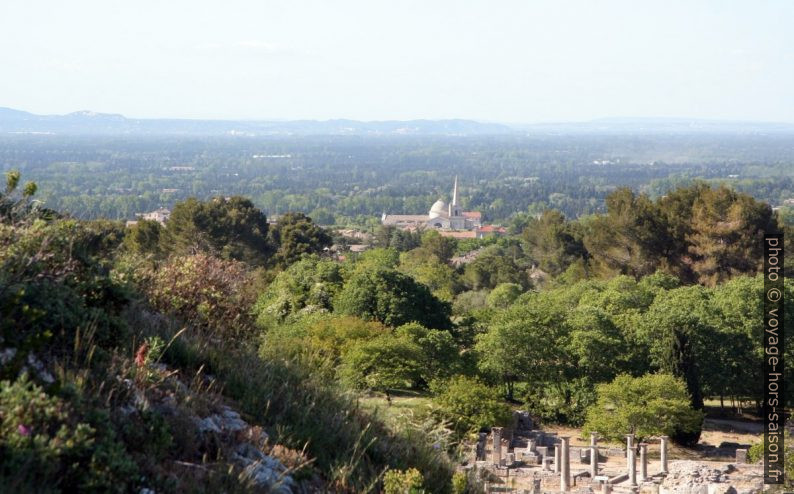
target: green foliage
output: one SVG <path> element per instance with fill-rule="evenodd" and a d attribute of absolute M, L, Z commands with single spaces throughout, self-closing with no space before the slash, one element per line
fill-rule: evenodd
<path fill-rule="evenodd" d="M 267 329 L 282 321 L 289 316 L 301 312 L 312 312 L 332 309 L 333 299 L 342 286 L 342 276 L 341 267 L 338 263 L 331 261 L 324 261 L 315 256 L 310 256 L 292 264 L 284 271 L 280 272 L 266 290 L 259 295 L 253 310 L 257 318 L 257 324 L 261 327 Z"/>
<path fill-rule="evenodd" d="M 475 348 L 479 356 L 478 367 L 484 374 L 492 377 L 505 385 L 507 398 L 513 398 L 513 384 L 518 381 L 530 382 L 533 386 L 559 376 L 558 369 L 560 369 L 562 345 L 558 344 L 562 331 L 559 323 L 563 314 L 556 313 L 554 307 L 534 303 L 530 305 L 516 304 L 495 318 L 486 332 L 478 336 Z"/>
<path fill-rule="evenodd" d="M 451 328 L 451 323 L 449 319 L 450 305 L 437 299 L 426 286 L 418 283 L 408 276 L 399 272 L 391 270 L 380 269 L 374 271 L 358 272 L 349 279 L 335 300 L 334 309 L 342 314 L 356 315 L 368 320 L 376 320 L 393 327 L 412 322 L 417 322 L 426 327 L 437 329 Z"/>
<path fill-rule="evenodd" d="M 441 236 L 439 232 L 435 230 L 429 230 L 422 235 L 421 242 L 421 248 L 425 250 L 436 258 L 438 262 L 447 263 L 454 254 L 457 246 L 457 242 L 454 238 Z"/>
<path fill-rule="evenodd" d="M 504 248 L 500 246 L 491 246 L 484 249 L 476 258 L 465 266 L 462 280 L 471 290 L 492 289 L 501 283 L 514 283 L 519 285 L 524 289 L 529 288 L 531 284 L 528 275 L 528 266 L 522 265 L 522 254 L 517 246 L 513 245 L 508 248 Z"/>
<path fill-rule="evenodd" d="M 175 204 L 162 236 L 162 248 L 167 252 L 182 255 L 193 253 L 198 249 L 228 259 L 238 260 L 254 265 L 262 265 L 268 260 L 271 249 L 268 240 L 268 225 L 265 215 L 248 199 L 238 196 L 228 198 L 216 197 L 207 201 L 201 201 L 191 198 Z"/>
<path fill-rule="evenodd" d="M 331 380 L 337 378 L 337 370 L 345 353 L 363 343 L 385 335 L 388 329 L 376 321 L 364 321 L 356 317 L 324 313 L 315 313 L 291 319 L 270 328 L 264 336 L 260 349 L 260 355 L 267 360 L 280 361 L 286 360 L 300 362 L 304 367 L 313 371 L 316 377 Z"/>
<path fill-rule="evenodd" d="M 753 274 L 761 267 L 763 251 L 762 239 L 764 234 L 777 232 L 776 220 L 769 205 L 757 201 L 745 194 L 739 194 L 723 186 L 716 189 L 704 189 L 693 202 L 691 225 L 692 233 L 686 237 L 690 244 L 688 249 L 693 258 L 692 270 L 700 283 L 711 286 L 739 274 Z"/>
<path fill-rule="evenodd" d="M 183 257 L 173 257 L 157 268 L 143 268 L 138 275 L 151 303 L 164 312 L 175 315 L 191 325 L 195 329 L 213 332 L 219 335 L 234 336 L 253 330 L 253 319 L 247 308 L 253 305 L 253 294 L 246 290 L 250 276 L 244 264 L 236 261 L 219 259 L 202 253 Z"/>
<path fill-rule="evenodd" d="M 415 280 L 431 289 L 434 295 L 442 300 L 451 301 L 459 289 L 460 285 L 456 271 L 445 262 L 440 262 L 436 256 L 424 248 L 418 248 L 400 255 L 400 264 L 399 269 L 403 272 L 412 276 Z"/>
<path fill-rule="evenodd" d="M 601 436 L 611 440 L 620 440 L 626 434 L 635 434 L 639 440 L 658 435 L 673 435 L 680 432 L 699 435 L 703 417 L 703 413 L 690 407 L 690 399 L 683 381 L 668 374 L 647 374 L 641 377 L 632 377 L 624 374 L 617 377 L 611 383 L 597 385 L 597 401 L 588 411 L 583 433 L 598 432 Z"/>
<path fill-rule="evenodd" d="M 461 435 L 493 426 L 508 426 L 512 420 L 512 412 L 510 408 L 502 399 L 498 390 L 490 387 L 475 379 L 462 376 L 457 376 L 449 380 L 434 383 L 432 388 L 436 395 L 433 400 L 439 418 L 449 423 L 451 428 Z"/>
<path fill-rule="evenodd" d="M 342 356 L 342 363 L 340 371 L 341 378 L 347 385 L 357 389 L 370 389 L 382 391 L 416 386 L 421 381 L 423 357 L 422 349 L 416 344 L 406 339 L 396 338 L 390 335 L 387 335 L 365 342 L 352 348 Z"/>
<path fill-rule="evenodd" d="M 5 344 L 17 348 L 34 349 L 46 344 L 53 344 L 52 348 L 64 350 L 72 343 L 76 328 L 94 327 L 97 342 L 103 345 L 110 345 L 123 340 L 128 332 L 119 315 L 128 298 L 127 291 L 108 276 L 107 259 L 112 255 L 94 232 L 75 220 L 28 219 L 12 223 L 0 223 L 0 314 L 0 333 Z"/>
<path fill-rule="evenodd" d="M 529 246 L 528 254 L 537 262 L 539 268 L 554 276 L 561 274 L 575 261 L 588 258 L 582 240 L 582 235 L 576 223 L 566 222 L 564 215 L 556 210 L 545 210 L 539 218 L 531 218 L 523 230 L 523 237 Z"/>
<path fill-rule="evenodd" d="M 465 472 L 455 472 L 452 478 L 452 494 L 464 494 L 467 492 L 468 484 L 468 478 Z"/>
<path fill-rule="evenodd" d="M 421 494 L 425 492 L 422 488 L 423 482 L 423 475 L 416 469 L 409 469 L 404 471 L 396 470 L 390 470 L 385 473 L 383 483 L 384 487 L 383 494 Z"/>
<path fill-rule="evenodd" d="M 452 334 L 446 330 L 429 330 L 416 323 L 411 323 L 397 328 L 394 333 L 395 337 L 405 340 L 419 347 L 421 351 L 421 366 L 420 377 L 423 385 L 438 379 L 446 379 L 463 371 L 463 364 L 460 354 L 460 350 Z"/>
<path fill-rule="evenodd" d="M 158 257 L 162 254 L 163 244 L 161 239 L 164 229 L 159 222 L 151 220 L 139 220 L 137 223 L 129 228 L 124 238 L 124 246 L 129 251 L 138 254 L 151 254 Z"/>
<path fill-rule="evenodd" d="M 4 459 L 0 464 L 0 478 L 5 486 L 22 490 L 37 485 L 64 491 L 83 492 L 126 492 L 135 482 L 136 467 L 108 426 L 107 419 L 96 418 L 100 423 L 86 421 L 72 403 L 46 393 L 24 375 L 14 382 L 3 381 L 0 386 L 0 455 Z"/>
<path fill-rule="evenodd" d="M 503 283 L 498 285 L 488 294 L 487 301 L 487 305 L 492 308 L 505 308 L 512 304 L 522 293 L 522 288 L 520 285 L 513 283 Z"/>
<path fill-rule="evenodd" d="M 711 350 L 720 338 L 712 322 L 709 294 L 703 287 L 691 286 L 672 290 L 659 294 L 643 317 L 642 331 L 649 344 L 652 362 L 663 371 L 684 379 L 694 407 L 701 410 L 703 406 L 703 373 L 711 369 L 719 369 L 719 362 L 712 358 L 717 357 Z"/>
<path fill-rule="evenodd" d="M 756 443 L 751 446 L 748 450 L 747 454 L 747 458 L 750 463 L 758 463 L 763 458 L 764 452 L 764 445 L 763 440 Z"/>
<path fill-rule="evenodd" d="M 300 259 L 304 255 L 318 254 L 331 245 L 331 238 L 325 230 L 314 223 L 311 218 L 301 213 L 288 213 L 280 216 L 277 223 L 270 233 L 270 242 L 277 247 L 274 257 L 275 265 L 285 267 Z"/>
<path fill-rule="evenodd" d="M 596 393 L 591 379 L 584 378 L 573 378 L 563 381 L 549 382 L 536 386 L 528 386 L 522 396 L 526 408 L 532 415 L 537 417 L 546 423 L 560 423 L 579 426 L 584 423 L 587 411 L 596 401 Z"/>

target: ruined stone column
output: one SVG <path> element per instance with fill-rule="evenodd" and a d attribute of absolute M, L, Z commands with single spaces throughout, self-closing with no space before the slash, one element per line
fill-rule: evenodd
<path fill-rule="evenodd" d="M 492 427 L 493 443 L 492 460 L 494 464 L 498 467 L 501 463 L 501 449 L 502 427 Z"/>
<path fill-rule="evenodd" d="M 598 451 L 597 446 L 591 444 L 590 449 L 590 471 L 591 479 L 594 479 L 598 474 Z"/>
<path fill-rule="evenodd" d="M 628 434 L 624 437 L 626 437 L 626 450 L 627 470 L 629 467 L 629 456 L 628 451 L 632 450 L 633 449 L 633 445 L 634 435 L 632 434 Z"/>
<path fill-rule="evenodd" d="M 598 433 L 596 432 L 591 432 L 590 435 L 590 446 L 595 446 L 597 445 L 597 441 Z"/>
<path fill-rule="evenodd" d="M 661 436 L 660 441 L 660 455 L 661 465 L 660 472 L 663 474 L 668 474 L 667 456 L 668 436 Z"/>
<path fill-rule="evenodd" d="M 607 483 L 609 482 L 605 482 L 602 484 L 602 488 L 601 490 L 602 494 L 611 494 L 612 490 L 612 484 Z"/>
<path fill-rule="evenodd" d="M 629 479 L 629 483 L 631 487 L 637 486 L 636 463 L 636 458 L 634 449 L 633 448 L 629 450 L 628 458 L 629 466 L 628 471 Z"/>
<path fill-rule="evenodd" d="M 560 437 L 561 443 L 561 469 L 560 473 L 561 477 L 561 492 L 568 492 L 570 485 L 570 465 L 569 442 L 569 437 Z"/>
<path fill-rule="evenodd" d="M 559 473 L 561 470 L 560 462 L 561 460 L 561 448 L 560 444 L 555 444 L 554 451 L 554 473 Z"/>
<path fill-rule="evenodd" d="M 640 480 L 643 481 L 647 480 L 648 476 L 647 463 L 647 443 L 639 443 L 640 451 Z"/>

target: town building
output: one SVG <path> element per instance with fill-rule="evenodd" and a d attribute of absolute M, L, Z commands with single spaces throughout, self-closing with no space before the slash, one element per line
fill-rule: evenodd
<path fill-rule="evenodd" d="M 459 238 L 481 238 L 486 235 L 506 233 L 504 228 L 487 225 L 483 226 L 481 213 L 477 211 L 463 211 L 459 202 L 458 187 L 458 180 L 456 175 L 454 182 L 451 201 L 448 205 L 443 199 L 437 200 L 431 207 L 427 215 L 382 214 L 381 223 L 386 226 L 393 226 L 404 230 L 433 229 L 438 230 L 441 235 Z"/>

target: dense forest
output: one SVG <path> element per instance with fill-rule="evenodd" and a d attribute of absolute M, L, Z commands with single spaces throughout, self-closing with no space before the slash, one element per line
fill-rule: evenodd
<path fill-rule="evenodd" d="M 622 185 L 655 198 L 700 178 L 712 184 L 724 184 L 778 207 L 794 195 L 794 145 L 787 134 L 556 135 L 544 134 L 489 136 L 305 136 L 283 137 L 75 136 L 7 134 L 0 138 L 0 171 L 18 169 L 40 186 L 38 197 L 47 206 L 80 218 L 133 219 L 136 215 L 192 197 L 244 195 L 268 215 L 302 211 L 321 224 L 373 226 L 382 213 L 425 214 L 434 201 L 449 194 L 453 177 L 459 174 L 464 208 L 481 211 L 487 221 L 507 224 L 518 213 L 538 213 L 551 207 L 571 218 L 604 211 L 606 195 Z"/>
<path fill-rule="evenodd" d="M 162 143 L 88 168 L 17 156 L 37 178 L 65 168 L 37 184 L 15 171 L 8 172 L 0 203 L 0 379 L 0 482 L 21 492 L 45 483 L 53 491 L 260 492 L 373 491 L 479 492 L 478 480 L 455 470 L 455 463 L 478 430 L 510 423 L 512 410 L 521 406 L 542 422 L 579 425 L 617 440 L 630 428 L 641 437 L 667 433 L 684 446 L 699 440 L 705 397 L 717 398 L 723 408 L 761 405 L 762 312 L 761 237 L 790 227 L 767 203 L 735 189 L 704 182 L 645 194 L 626 188 L 603 189 L 603 205 L 592 195 L 593 209 L 575 209 L 570 217 L 555 208 L 513 218 L 513 236 L 459 242 L 433 231 L 409 233 L 378 227 L 372 249 L 358 255 L 329 252 L 334 236 L 302 211 L 282 214 L 274 224 L 253 198 L 236 195 L 174 201 L 169 222 L 142 221 L 127 229 L 122 221 L 77 219 L 45 205 L 62 204 L 71 196 L 37 202 L 38 189 L 80 187 L 78 177 L 108 187 L 138 174 L 156 182 L 162 178 Z M 362 395 L 392 396 L 404 392 L 424 393 L 433 404 L 411 420 L 397 422 L 359 405 Z M 353 175 L 365 188 L 384 177 L 406 177 L 404 168 L 382 165 L 369 173 L 344 167 L 306 181 L 340 193 Z M 621 406 L 638 412 L 628 418 L 613 413 L 615 389 L 635 389 Z M 272 165 L 286 183 L 311 174 L 294 164 Z M 493 190 L 501 191 L 513 169 L 485 159 L 494 173 Z M 448 160 L 475 184 L 474 159 L 466 168 L 459 149 Z M 786 281 L 786 319 L 794 318 L 794 284 Z M 549 167 L 564 177 L 576 169 L 575 158 Z M 159 172 L 129 171 L 146 154 Z M 196 187 L 222 186 L 215 166 Z M 567 185 L 590 192 L 597 175 Z M 103 153 L 76 145 L 65 156 L 83 149 L 87 163 Z M 99 173 L 109 162 L 127 162 L 117 174 Z M 439 188 L 447 186 L 448 175 L 439 170 L 430 175 Z M 470 263 L 452 264 L 453 255 L 474 252 Z M 381 184 L 383 195 L 349 195 L 389 201 L 389 187 Z M 266 153 L 296 153 L 283 143 Z M 513 195 L 509 203 L 533 204 L 522 195 Z M 782 195 L 790 177 L 773 182 Z M 186 150 L 178 165 L 195 163 Z M 786 343 L 787 359 L 794 357 L 794 344 Z M 766 164 L 767 173 L 786 169 Z"/>

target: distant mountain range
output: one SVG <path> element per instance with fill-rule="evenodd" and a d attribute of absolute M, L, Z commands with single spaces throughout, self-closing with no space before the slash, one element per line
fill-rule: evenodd
<path fill-rule="evenodd" d="M 97 135 L 239 135 L 243 136 L 292 135 L 478 135 L 511 133 L 516 131 L 505 125 L 457 119 L 443 120 L 374 121 L 367 122 L 339 119 L 335 120 L 253 121 L 166 119 L 131 119 L 118 114 L 107 114 L 83 111 L 60 115 L 38 115 L 22 111 L 0 107 L 0 133 L 39 133 Z"/>
<path fill-rule="evenodd" d="M 542 135 L 569 134 L 794 134 L 794 123 L 735 122 L 691 119 L 651 118 L 610 118 L 570 123 L 512 124 L 486 123 L 465 119 L 389 121 L 323 120 L 269 121 L 229 120 L 153 119 L 133 119 L 122 115 L 82 111 L 61 115 L 40 115 L 13 109 L 0 107 L 0 134 L 125 135 L 184 135 L 189 136 L 232 135 L 248 136 L 367 135 L 434 135 L 461 136 L 519 134 Z"/>

